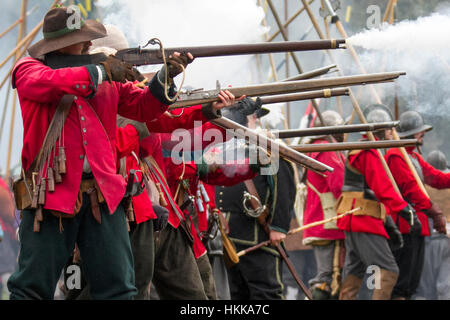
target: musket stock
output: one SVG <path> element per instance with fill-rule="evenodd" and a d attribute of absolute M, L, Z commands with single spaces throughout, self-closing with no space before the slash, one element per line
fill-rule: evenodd
<path fill-rule="evenodd" d="M 164 49 L 166 57 L 175 52 L 190 52 L 195 58 L 239 55 L 256 54 L 285 52 L 318 50 L 341 49 L 345 49 L 345 39 L 332 39 L 330 40 L 296 41 L 273 42 L 269 43 L 268 42 L 249 44 L 238 44 L 226 45 L 204 46 L 178 47 L 166 48 Z M 127 48 L 118 51 L 115 56 L 120 59 L 135 66 L 155 64 L 162 64 L 163 62 L 161 51 L 157 49 Z"/>
<path fill-rule="evenodd" d="M 390 148 L 406 147 L 411 146 L 417 146 L 418 142 L 417 139 L 404 139 L 400 140 L 392 140 L 370 141 L 365 141 L 336 143 L 316 144 L 289 145 L 291 148 L 299 152 L 305 153 L 312 152 L 340 151 L 349 150 L 358 150 Z"/>
<path fill-rule="evenodd" d="M 315 136 L 335 134 L 356 132 L 360 132 L 375 131 L 381 129 L 396 127 L 400 121 L 394 121 L 392 122 L 374 123 L 336 126 L 318 127 L 301 129 L 285 130 L 272 131 L 272 134 L 281 139 L 299 137 Z"/>
<path fill-rule="evenodd" d="M 306 167 L 311 170 L 318 172 L 333 171 L 334 169 L 291 148 L 278 143 L 272 139 L 254 131 L 231 120 L 224 117 L 210 121 L 213 123 L 225 129 L 232 129 L 226 131 L 236 137 L 240 138 L 249 139 L 251 143 L 255 143 L 267 147 L 268 151 L 272 152 L 274 148 L 278 148 L 279 155 L 284 158 L 295 163 Z"/>
<path fill-rule="evenodd" d="M 282 94 L 297 92 L 302 92 L 320 89 L 327 89 L 345 86 L 362 85 L 376 83 L 390 82 L 396 79 L 400 76 L 407 73 L 399 71 L 397 72 L 389 72 L 338 77 L 332 77 L 320 79 L 305 80 L 278 82 L 253 85 L 242 87 L 230 87 L 225 89 L 232 93 L 235 97 L 239 97 L 245 95 L 249 97 Z M 218 88 L 214 90 L 202 91 L 194 90 L 181 93 L 177 101 L 168 108 L 173 109 L 189 106 L 212 102 L 219 101 L 218 94 L 222 89 Z"/>

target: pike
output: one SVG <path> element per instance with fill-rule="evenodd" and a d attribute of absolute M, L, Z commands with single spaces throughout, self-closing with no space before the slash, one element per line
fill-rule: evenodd
<path fill-rule="evenodd" d="M 240 138 L 249 139 L 251 143 L 257 143 L 267 147 L 268 151 L 271 152 L 274 148 L 278 148 L 279 154 L 284 158 L 298 164 L 317 172 L 323 172 L 327 171 L 332 172 L 334 169 L 291 148 L 278 143 L 274 140 L 261 134 L 225 117 L 222 117 L 217 119 L 211 120 L 211 122 L 225 129 L 231 129 L 226 131 L 227 133 Z"/>
<path fill-rule="evenodd" d="M 394 122 L 373 123 L 363 124 L 334 126 L 320 127 L 307 128 L 303 129 L 283 130 L 272 131 L 272 134 L 281 139 L 291 138 L 296 137 L 302 137 L 324 135 L 336 134 L 343 133 L 360 132 L 375 131 L 381 129 L 396 127 L 400 121 L 392 121 Z"/>
<path fill-rule="evenodd" d="M 400 76 L 407 74 L 402 71 L 396 71 L 392 72 L 388 72 L 369 74 L 327 78 L 321 79 L 290 81 L 279 82 L 251 85 L 243 87 L 232 87 L 225 89 L 231 92 L 234 96 L 239 97 L 244 95 L 249 97 L 258 96 L 281 94 L 310 91 L 311 90 L 335 88 L 344 86 L 363 85 L 374 83 L 392 82 Z M 218 96 L 221 90 L 218 84 L 215 90 L 200 91 L 203 89 L 186 90 L 180 94 L 177 101 L 168 108 L 173 109 L 212 102 L 219 101 Z"/>
<path fill-rule="evenodd" d="M 335 89 L 327 89 L 311 91 L 300 93 L 287 94 L 283 95 L 264 96 L 260 98 L 263 105 L 277 103 L 293 101 L 307 100 L 319 98 L 329 98 L 329 97 L 349 95 L 349 88 L 337 88 Z"/>
<path fill-rule="evenodd" d="M 332 39 L 330 40 L 294 41 L 289 41 L 269 43 L 265 42 L 261 43 L 205 46 L 178 47 L 166 48 L 163 50 L 166 57 L 175 52 L 185 53 L 190 52 L 196 58 L 226 56 L 284 52 L 299 51 L 321 50 L 336 49 L 345 49 L 345 39 Z M 137 48 L 129 48 L 120 50 L 114 55 L 119 59 L 135 66 L 158 64 L 162 64 L 164 60 L 160 49 L 144 49 L 139 47 Z M 149 44 L 158 44 L 152 38 L 144 48 Z"/>
<path fill-rule="evenodd" d="M 349 142 L 337 143 L 315 144 L 290 145 L 290 148 L 302 153 L 334 151 L 355 150 L 379 149 L 386 148 L 394 148 L 414 146 L 418 145 L 417 139 L 403 139 L 401 140 L 385 140 L 379 141 Z"/>

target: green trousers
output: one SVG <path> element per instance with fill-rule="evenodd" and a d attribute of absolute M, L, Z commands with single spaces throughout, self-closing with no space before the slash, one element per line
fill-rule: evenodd
<path fill-rule="evenodd" d="M 106 204 L 100 204 L 102 223 L 98 224 L 92 215 L 89 197 L 84 193 L 82 209 L 74 218 L 62 218 L 63 231 L 60 231 L 60 220 L 48 212 L 44 212 L 44 220 L 41 224 L 40 232 L 33 232 L 34 211 L 22 211 L 23 217 L 19 228 L 20 248 L 18 263 L 18 268 L 9 279 L 8 288 L 11 293 L 10 299 L 53 299 L 56 286 L 62 270 L 77 242 L 82 258 L 83 270 L 90 287 L 90 294 L 93 299 L 132 299 L 137 292 L 134 282 L 134 264 L 123 206 L 118 206 L 114 214 L 110 214 Z"/>
<path fill-rule="evenodd" d="M 176 230 L 169 223 L 160 233 L 156 240 L 155 265 L 153 280 L 152 281 L 160 299 L 163 300 L 207 300 L 208 298 L 205 292 L 201 275 L 191 246 L 186 239 L 180 226 Z"/>

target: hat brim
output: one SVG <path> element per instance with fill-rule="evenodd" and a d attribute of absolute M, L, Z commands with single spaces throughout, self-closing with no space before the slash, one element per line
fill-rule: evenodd
<path fill-rule="evenodd" d="M 86 20 L 84 25 L 80 29 L 67 34 L 61 37 L 50 39 L 43 39 L 28 48 L 28 52 L 31 57 L 37 59 L 48 53 L 79 43 L 93 40 L 105 37 L 107 36 L 107 32 L 103 24 L 94 20 Z"/>
<path fill-rule="evenodd" d="M 433 127 L 429 125 L 425 125 L 425 123 L 423 126 L 417 129 L 406 131 L 403 132 L 397 131 L 398 136 L 401 138 L 405 138 L 413 135 L 420 132 L 427 132 L 433 129 Z"/>

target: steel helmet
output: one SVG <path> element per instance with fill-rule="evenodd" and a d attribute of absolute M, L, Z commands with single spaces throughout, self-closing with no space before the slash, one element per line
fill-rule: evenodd
<path fill-rule="evenodd" d="M 427 162 L 435 168 L 442 171 L 447 170 L 447 161 L 446 157 L 443 152 L 442 152 L 438 150 L 432 150 L 428 155 L 426 159 Z"/>
<path fill-rule="evenodd" d="M 432 126 L 424 124 L 423 117 L 416 111 L 406 111 L 400 115 L 398 129 L 398 134 L 400 138 L 408 137 L 420 132 L 424 131 L 428 131 L 432 130 Z"/>

